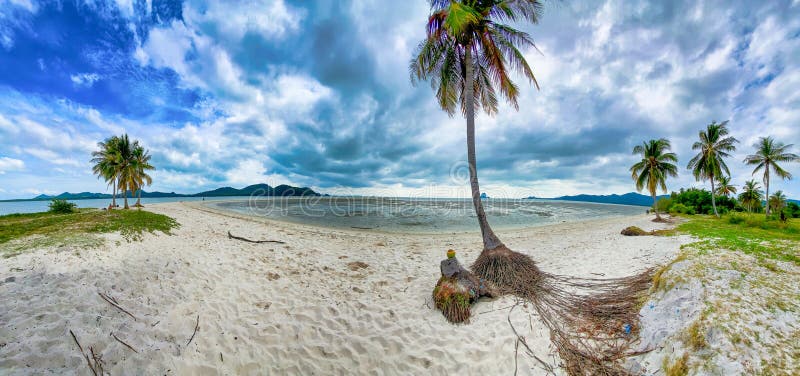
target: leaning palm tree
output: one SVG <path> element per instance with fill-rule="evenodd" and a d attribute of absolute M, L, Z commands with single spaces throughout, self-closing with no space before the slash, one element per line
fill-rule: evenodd
<path fill-rule="evenodd" d="M 699 134 L 700 141 L 695 142 L 692 147 L 693 150 L 699 150 L 698 154 L 690 160 L 687 168 L 691 169 L 696 180 L 709 180 L 711 183 L 711 194 L 713 211 L 715 216 L 719 217 L 715 200 L 715 189 L 714 184 L 715 180 L 725 174 L 730 175 L 730 171 L 724 161 L 724 157 L 728 157 L 730 152 L 736 151 L 735 144 L 738 140 L 730 136 L 726 137 L 729 133 L 727 126 L 728 120 L 721 123 L 714 121 L 708 125 L 706 131 L 700 131 Z"/>
<path fill-rule="evenodd" d="M 410 63 L 411 79 L 413 83 L 430 80 L 440 106 L 452 117 L 459 107 L 466 118 L 467 152 L 473 203 L 483 238 L 484 251 L 504 246 L 491 229 L 481 202 L 475 150 L 475 111 L 482 109 L 489 115 L 496 113 L 498 104 L 497 91 L 518 110 L 519 87 L 511 81 L 510 73 L 512 69 L 520 73 L 538 88 L 533 72 L 518 47 L 535 48 L 533 41 L 527 33 L 515 29 L 499 22 L 527 21 L 533 23 L 538 23 L 543 4 L 535 0 L 502 1 L 496 0 L 430 0 L 432 12 L 427 23 L 427 38 L 419 44 Z"/>
<path fill-rule="evenodd" d="M 669 152 L 671 145 L 667 139 L 662 138 L 657 140 L 650 140 L 634 147 L 633 154 L 637 155 L 641 155 L 642 159 L 630 168 L 632 178 L 636 183 L 636 188 L 639 192 L 646 187 L 653 199 L 653 208 L 656 215 L 656 221 L 662 221 L 656 206 L 657 198 L 656 193 L 659 186 L 666 194 L 666 180 L 668 176 L 677 177 L 677 167 L 671 162 L 677 162 L 677 157 L 675 153 Z"/>
<path fill-rule="evenodd" d="M 722 196 L 729 197 L 737 193 L 737 189 L 736 186 L 732 185 L 730 176 L 722 176 L 718 177 L 718 185 L 716 189 L 716 194 Z"/>
<path fill-rule="evenodd" d="M 138 207 L 142 206 L 140 201 L 141 197 L 142 187 L 145 185 L 152 185 L 152 179 L 147 172 L 156 168 L 150 164 L 151 157 L 148 151 L 136 141 L 134 144 L 131 163 L 135 172 L 133 176 L 134 184 L 136 188 L 137 196 L 137 200 L 134 206 Z"/>
<path fill-rule="evenodd" d="M 742 188 L 742 192 L 738 198 L 740 202 L 749 212 L 751 212 L 756 208 L 760 206 L 763 197 L 763 193 L 760 188 L 759 184 L 754 180 L 750 180 L 745 183 Z"/>
<path fill-rule="evenodd" d="M 113 186 L 112 203 L 112 207 L 116 207 L 117 179 L 117 170 L 119 137 L 114 136 L 98 143 L 99 150 L 92 152 L 91 162 L 93 163 L 92 170 L 95 175 L 98 175 L 98 178 L 103 178 L 108 184 Z"/>
<path fill-rule="evenodd" d="M 777 162 L 793 162 L 800 161 L 800 156 L 786 151 L 794 145 L 790 144 L 786 145 L 780 142 L 776 142 L 772 137 L 761 137 L 758 142 L 753 146 L 756 148 L 756 153 L 745 158 L 744 162 L 750 165 L 756 165 L 753 171 L 753 175 L 764 168 L 763 181 L 765 185 L 766 197 L 769 197 L 770 173 L 771 169 L 777 176 L 783 179 L 792 179 L 792 174 L 780 167 Z M 766 205 L 766 215 L 769 216 L 770 212 L 770 205 Z"/>
<path fill-rule="evenodd" d="M 787 198 L 781 190 L 775 192 L 772 196 L 769 196 L 768 205 L 770 208 L 777 212 L 779 212 L 785 207 L 787 202 Z"/>

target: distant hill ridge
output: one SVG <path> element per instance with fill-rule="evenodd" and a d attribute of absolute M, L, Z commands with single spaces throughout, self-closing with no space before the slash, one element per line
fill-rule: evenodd
<path fill-rule="evenodd" d="M 652 206 L 653 202 L 652 197 L 634 192 L 630 192 L 622 195 L 613 194 L 609 195 L 592 195 L 584 194 L 569 196 L 562 196 L 548 199 L 554 200 L 575 201 L 626 205 L 647 206 Z M 657 199 L 668 197 L 670 195 L 659 195 Z M 532 196 L 527 199 L 535 199 L 537 198 Z"/>
<path fill-rule="evenodd" d="M 267 196 L 283 196 L 287 197 L 302 196 L 320 196 L 320 194 L 307 187 L 295 187 L 283 184 L 275 187 L 265 184 L 255 184 L 239 189 L 228 187 L 223 187 L 208 191 L 192 194 L 183 194 L 172 192 L 148 192 L 143 190 L 141 196 L 143 198 L 184 197 L 211 197 L 244 196 L 258 195 Z M 75 193 L 65 192 L 54 196 L 42 194 L 35 197 L 31 200 L 41 200 L 64 199 L 74 200 L 87 199 L 102 199 L 111 198 L 112 194 L 87 192 Z M 128 197 L 134 197 L 132 193 L 128 192 Z M 120 198 L 122 195 L 118 193 L 117 197 Z"/>

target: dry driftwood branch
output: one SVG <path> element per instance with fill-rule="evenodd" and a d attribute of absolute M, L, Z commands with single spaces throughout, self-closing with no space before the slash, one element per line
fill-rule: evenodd
<path fill-rule="evenodd" d="M 119 338 L 113 333 L 111 333 L 111 336 L 116 340 L 136 353 L 138 353 L 139 352 L 130 345 Z"/>
<path fill-rule="evenodd" d="M 197 332 L 199 328 L 199 313 L 197 316 L 196 325 L 194 329 L 194 331 L 190 339 L 188 340 L 187 345 L 187 346 L 191 343 Z"/>
<path fill-rule="evenodd" d="M 254 240 L 232 235 L 230 231 L 228 231 L 228 236 L 230 239 L 234 239 L 252 243 L 258 243 L 256 244 L 265 243 L 270 243 L 285 244 L 285 242 L 284 241 L 276 240 Z"/>
<path fill-rule="evenodd" d="M 113 301 L 109 297 L 102 293 L 98 292 L 99 295 L 107 302 L 128 315 L 134 319 L 134 321 L 138 319 L 132 314 Z"/>
<path fill-rule="evenodd" d="M 88 365 L 93 374 L 93 375 L 97 376 L 97 372 L 96 371 L 92 365 L 91 361 L 84 351 L 82 347 L 77 338 L 71 329 L 70 328 L 69 332 L 77 346 L 78 346 L 82 356 L 86 359 Z"/>

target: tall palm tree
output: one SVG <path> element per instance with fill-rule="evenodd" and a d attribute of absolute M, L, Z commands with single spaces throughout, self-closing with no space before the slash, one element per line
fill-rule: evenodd
<path fill-rule="evenodd" d="M 690 160 L 687 168 L 691 169 L 696 180 L 710 180 L 711 184 L 711 191 L 712 205 L 715 216 L 719 217 L 716 206 L 715 199 L 715 190 L 714 185 L 715 179 L 725 174 L 730 175 L 729 170 L 723 159 L 729 156 L 729 152 L 736 151 L 735 144 L 739 141 L 733 137 L 726 137 L 729 133 L 727 126 L 728 122 L 727 120 L 721 123 L 714 121 L 708 125 L 706 131 L 700 131 L 699 134 L 700 141 L 695 142 L 692 147 L 693 150 L 699 150 L 698 154 Z"/>
<path fill-rule="evenodd" d="M 772 208 L 777 212 L 779 212 L 785 207 L 787 202 L 787 198 L 780 189 L 771 196 L 769 196 L 768 207 Z"/>
<path fill-rule="evenodd" d="M 520 73 L 538 88 L 533 72 L 518 47 L 535 47 L 529 35 L 502 23 L 524 21 L 538 24 L 543 6 L 539 0 L 430 0 L 432 13 L 427 22 L 427 38 L 419 44 L 410 63 L 411 80 L 414 85 L 419 81 L 430 80 L 440 106 L 452 117 L 459 106 L 466 119 L 467 151 L 472 198 L 482 235 L 485 251 L 504 246 L 489 225 L 481 202 L 475 151 L 475 110 L 483 109 L 487 114 L 496 114 L 498 102 L 496 90 L 518 110 L 519 87 L 511 81 L 509 74 L 512 69 Z"/>
<path fill-rule="evenodd" d="M 124 209 L 129 209 L 128 200 L 128 192 L 135 189 L 135 178 L 136 172 L 132 162 L 131 164 L 133 153 L 133 144 L 131 143 L 127 134 L 124 134 L 118 138 L 116 158 L 116 172 L 117 186 L 123 193 L 124 205 Z"/>
<path fill-rule="evenodd" d="M 137 195 L 137 200 L 134 206 L 138 207 L 142 206 L 140 202 L 142 189 L 143 185 L 152 185 L 152 179 L 146 172 L 156 168 L 150 164 L 151 157 L 148 151 L 136 141 L 134 144 L 131 163 L 135 172 L 133 179 L 136 187 Z"/>
<path fill-rule="evenodd" d="M 677 162 L 677 157 L 675 153 L 669 152 L 671 145 L 667 139 L 662 138 L 657 140 L 650 140 L 634 147 L 633 154 L 642 156 L 642 160 L 634 164 L 630 169 L 632 174 L 632 178 L 636 183 L 636 189 L 639 191 L 646 187 L 650 193 L 653 199 L 653 208 L 655 212 L 657 220 L 661 220 L 656 203 L 656 192 L 659 187 L 666 193 L 667 189 L 665 183 L 668 176 L 677 177 L 677 167 L 672 162 Z"/>
<path fill-rule="evenodd" d="M 103 178 L 108 184 L 113 186 L 112 203 L 112 207 L 116 207 L 117 179 L 117 170 L 119 137 L 113 136 L 101 142 L 98 142 L 98 150 L 93 152 L 91 162 L 94 164 L 92 168 L 93 173 L 99 178 Z"/>
<path fill-rule="evenodd" d="M 745 183 L 743 187 L 742 192 L 739 196 L 739 200 L 743 206 L 747 208 L 748 212 L 752 212 L 754 208 L 759 207 L 761 203 L 763 197 L 763 193 L 760 188 L 758 184 L 755 180 L 750 180 Z"/>
<path fill-rule="evenodd" d="M 716 189 L 716 194 L 723 196 L 728 197 L 737 193 L 737 189 L 736 186 L 732 185 L 730 176 L 723 175 L 718 177 L 718 186 Z"/>
<path fill-rule="evenodd" d="M 746 157 L 744 161 L 746 164 L 756 166 L 753 171 L 753 175 L 763 169 L 764 169 L 763 181 L 765 185 L 766 197 L 769 197 L 770 169 L 779 177 L 783 179 L 791 179 L 792 175 L 776 163 L 781 162 L 793 162 L 800 161 L 800 156 L 786 151 L 794 145 L 790 144 L 786 145 L 780 142 L 776 142 L 772 137 L 761 137 L 758 142 L 753 146 L 756 148 L 756 153 Z M 769 216 L 770 212 L 770 208 L 768 204 L 766 207 L 766 215 Z"/>

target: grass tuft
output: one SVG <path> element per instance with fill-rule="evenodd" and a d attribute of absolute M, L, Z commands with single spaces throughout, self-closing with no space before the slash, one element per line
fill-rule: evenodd
<path fill-rule="evenodd" d="M 5 215 L 0 217 L 0 254 L 9 257 L 20 253 L 27 249 L 55 246 L 69 245 L 81 247 L 90 247 L 97 246 L 103 242 L 96 234 L 102 233 L 119 232 L 128 242 L 141 240 L 145 232 L 153 233 L 157 231 L 167 234 L 179 225 L 174 219 L 167 216 L 142 210 L 120 210 L 106 211 L 94 209 L 82 209 L 76 212 L 64 214 L 49 212 Z"/>

